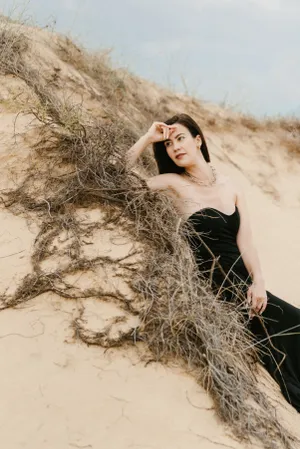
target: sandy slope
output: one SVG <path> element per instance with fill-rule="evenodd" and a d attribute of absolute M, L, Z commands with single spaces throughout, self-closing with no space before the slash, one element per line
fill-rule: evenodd
<path fill-rule="evenodd" d="M 245 447 L 230 438 L 230 432 L 215 418 L 211 400 L 195 382 L 177 367 L 166 367 L 159 364 L 144 365 L 148 355 L 143 347 L 105 350 L 98 347 L 89 347 L 75 340 L 70 325 L 80 306 L 79 301 L 66 301 L 53 294 L 44 294 L 13 310 L 3 310 L 0 315 L 1 399 L 0 416 L 2 441 L 7 449 L 28 449 L 77 447 L 106 448 L 222 448 L 224 444 L 236 448 Z M 30 244 L 34 236 L 19 219 L 17 227 L 14 217 L 1 217 L 1 234 L 7 255 L 20 251 L 24 252 L 1 260 L 1 286 L 9 285 L 30 267 L 22 255 L 30 250 Z M 271 235 L 264 242 L 256 229 L 257 239 L 270 288 L 277 293 L 279 286 L 284 298 L 293 300 L 297 305 L 297 277 L 289 279 L 289 267 L 283 261 L 276 264 L 271 250 L 279 234 Z M 99 330 L 110 317 L 120 314 L 116 306 L 99 301 L 95 298 L 85 302 L 86 309 L 85 318 L 90 328 Z M 285 417 L 286 424 L 294 430 L 299 427 L 299 418 L 295 412 L 281 397 L 276 385 L 262 371 L 262 381 L 266 384 L 280 414 Z M 296 254 L 293 241 L 286 241 L 286 247 L 276 245 L 277 259 L 289 257 L 293 266 L 297 259 L 291 259 L 290 254 Z M 262 217 L 262 222 L 267 225 L 270 212 L 277 220 L 281 211 L 276 214 L 268 204 Z M 276 277 L 280 268 L 281 282 Z M 251 202 L 251 209 L 256 206 Z"/>
<path fill-rule="evenodd" d="M 0 429 L 1 441 L 5 449 L 64 449 L 68 448 L 119 449 L 156 449 L 245 448 L 230 436 L 230 432 L 215 416 L 211 399 L 181 368 L 151 363 L 146 365 L 149 355 L 142 345 L 120 349 L 104 349 L 85 345 L 75 338 L 71 323 L 80 311 L 80 300 L 67 300 L 51 293 L 41 295 L 18 307 L 0 312 L 0 357 L 1 361 L 0 382 Z M 208 128 L 206 134 L 213 159 L 217 167 L 240 180 L 246 190 L 254 234 L 266 279 L 267 288 L 273 293 L 300 307 L 299 281 L 300 225 L 300 159 L 292 158 L 280 144 L 279 134 L 268 131 L 252 132 L 241 126 L 237 119 L 235 126 L 218 132 Z M 21 115 L 17 119 L 18 133 L 15 137 L 15 119 L 21 107 L 12 100 L 18 91 L 25 95 L 21 82 L 12 77 L 2 77 L 0 134 L 1 190 L 19 183 L 26 172 L 31 143 L 32 117 Z M 0 276 L 0 291 L 13 292 L 24 275 L 31 272 L 30 256 L 39 225 L 14 215 L 2 205 L 0 212 L 0 239 L 1 243 Z M 71 92 L 77 79 L 77 94 L 85 95 L 85 75 L 65 64 L 54 53 L 46 35 L 31 29 L 42 61 L 46 58 L 61 68 L 62 74 L 59 83 Z M 86 308 L 84 318 L 91 329 L 101 329 L 114 317 L 124 314 L 115 303 L 92 298 L 85 302 Z M 286 425 L 296 433 L 300 423 L 298 414 L 283 400 L 277 387 L 265 372 L 261 370 L 262 381 Z M 92 254 L 105 253 L 113 258 L 129 252 L 131 243 L 118 236 L 103 232 L 87 250 Z M 218 117 L 235 116 L 230 112 L 208 105 L 202 112 L 188 99 L 176 95 L 168 97 L 169 109 L 182 109 L 201 118 L 204 113 Z M 121 280 L 103 273 L 97 273 L 97 279 L 78 277 L 77 282 L 107 282 L 111 288 L 126 290 Z M 147 97 L 159 99 L 170 94 L 155 86 L 141 80 L 139 88 L 147 101 Z M 92 110 L 96 109 L 96 102 L 89 97 L 85 104 Z M 48 268 L 63 261 L 48 260 Z M 131 112 L 139 112 L 135 104 Z M 99 211 L 90 211 L 94 218 Z M 132 81 L 128 75 L 128 87 Z"/>

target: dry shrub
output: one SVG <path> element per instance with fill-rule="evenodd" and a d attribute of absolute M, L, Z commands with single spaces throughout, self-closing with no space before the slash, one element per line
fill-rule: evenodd
<path fill-rule="evenodd" d="M 126 96 L 126 87 L 122 77 L 118 74 L 116 70 L 111 67 L 110 56 L 110 51 L 106 50 L 90 53 L 76 45 L 67 37 L 58 39 L 58 54 L 63 61 L 75 67 L 79 71 L 88 75 L 95 80 L 108 99 L 111 101 L 115 100 L 120 101 Z"/>
<path fill-rule="evenodd" d="M 280 140 L 281 145 L 287 149 L 289 153 L 293 156 L 299 156 L 300 152 L 300 119 L 295 117 L 287 117 L 267 118 L 261 121 L 260 122 L 252 117 L 241 117 L 241 124 L 251 130 L 255 132 L 260 130 L 264 130 L 270 132 L 276 132 Z"/>
<path fill-rule="evenodd" d="M 206 123 L 207 127 L 212 128 L 210 129 L 215 129 L 217 126 L 217 119 L 213 117 L 208 119 L 207 119 Z"/>
<path fill-rule="evenodd" d="M 25 278 L 12 297 L 2 296 L 2 308 L 14 306 L 46 291 L 53 291 L 65 298 L 83 298 L 108 295 L 101 288 L 81 290 L 65 280 L 68 273 L 93 269 L 98 264 L 113 263 L 106 258 L 85 259 L 82 254 L 82 240 L 96 229 L 114 225 L 124 229 L 145 248 L 143 263 L 126 263 L 126 258 L 113 262 L 118 265 L 122 262 L 123 276 L 142 301 L 139 327 L 121 335 L 113 345 L 128 341 L 142 340 L 149 346 L 156 360 L 166 361 L 171 358 L 182 361 L 195 378 L 213 397 L 217 414 L 225 422 L 231 425 L 233 432 L 242 440 L 258 439 L 266 449 L 292 448 L 294 439 L 280 423 L 265 394 L 258 388 L 254 362 L 258 360 L 252 337 L 246 329 L 242 313 L 239 309 L 216 298 L 207 282 L 199 272 L 185 238 L 193 232 L 191 225 L 181 224 L 170 200 L 162 194 L 150 191 L 143 179 L 128 166 L 124 155 L 134 135 L 128 124 L 119 119 L 110 123 L 98 123 L 91 119 L 83 123 L 80 111 L 58 99 L 36 72 L 26 65 L 20 52 L 14 64 L 20 69 L 16 73 L 32 88 L 40 102 L 32 111 L 41 123 L 39 146 L 37 144 L 33 168 L 20 189 L 6 193 L 5 204 L 16 212 L 29 213 L 41 222 L 40 232 L 36 239 L 33 255 L 33 273 Z M 70 246 L 65 250 L 70 259 L 68 266 L 50 273 L 42 272 L 41 263 L 50 255 L 56 254 L 52 243 L 62 229 L 70 233 Z M 75 217 L 77 207 L 90 207 L 96 204 L 109 211 L 105 223 L 94 223 L 85 228 Z M 76 335 L 88 344 L 110 344 L 105 335 L 85 331 L 77 320 L 73 323 Z M 131 313 L 138 312 L 122 294 L 116 294 L 115 299 L 126 306 Z M 38 181 L 41 187 L 38 197 L 34 186 Z M 0 68 L 7 74 L 12 67 L 8 65 Z"/>
<path fill-rule="evenodd" d="M 236 126 L 236 121 L 231 117 L 225 117 L 224 120 L 224 127 L 226 131 L 232 131 Z"/>
<path fill-rule="evenodd" d="M 261 122 L 251 116 L 247 116 L 243 115 L 242 117 L 241 115 L 240 121 L 241 125 L 245 127 L 251 131 L 255 132 L 261 130 L 262 128 Z"/>
<path fill-rule="evenodd" d="M 139 78 L 123 68 L 114 68 L 110 58 L 110 50 L 105 49 L 94 52 L 88 51 L 83 48 L 76 45 L 69 39 L 61 36 L 57 41 L 57 53 L 61 60 L 71 65 L 83 74 L 89 75 L 90 80 L 84 80 L 87 83 L 91 82 L 89 91 L 91 99 L 98 100 L 106 111 L 108 116 L 117 115 L 122 117 L 127 116 L 130 122 L 134 116 L 139 127 L 153 119 L 161 112 L 166 109 L 159 101 L 155 102 L 144 94 L 145 90 L 143 83 Z"/>
<path fill-rule="evenodd" d="M 28 47 L 28 42 L 21 30 L 22 30 L 22 25 L 14 26 L 8 21 L 4 18 L 0 16 L 0 70 L 4 75 L 9 74 L 16 74 L 16 75 L 22 71 L 23 65 L 21 57 L 23 53 L 27 51 Z"/>
<path fill-rule="evenodd" d="M 277 129 L 282 130 L 286 132 L 295 134 L 295 133 L 299 135 L 300 133 L 300 119 L 292 116 L 293 117 L 285 117 L 269 118 L 265 119 L 262 123 L 266 129 L 271 130 Z"/>
<path fill-rule="evenodd" d="M 281 128 L 285 130 L 289 134 L 281 139 L 281 143 L 288 151 L 292 156 L 300 156 L 300 119 L 292 118 L 294 119 L 288 120 L 290 121 L 281 119 L 279 123 Z"/>
<path fill-rule="evenodd" d="M 299 135 L 296 137 L 291 136 L 289 137 L 285 137 L 281 139 L 281 145 L 286 148 L 291 156 L 295 156 L 299 157 L 300 155 L 300 132 Z"/>
<path fill-rule="evenodd" d="M 279 135 L 281 145 L 286 148 L 292 157 L 299 157 L 300 153 L 300 119 L 293 117 L 287 118 L 289 117 L 283 118 L 281 117 L 276 120 L 267 119 L 266 123 L 266 127 L 276 129 Z"/>

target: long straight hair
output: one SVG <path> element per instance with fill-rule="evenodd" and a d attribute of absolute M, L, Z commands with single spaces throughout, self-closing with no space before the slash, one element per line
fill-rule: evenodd
<path fill-rule="evenodd" d="M 209 163 L 210 161 L 210 157 L 205 139 L 202 131 L 197 123 L 187 114 L 181 113 L 170 118 L 163 122 L 166 124 L 171 125 L 177 123 L 182 125 L 186 127 L 190 132 L 193 137 L 200 135 L 202 143 L 200 149 L 201 152 L 206 162 Z M 163 141 L 153 143 L 153 149 L 154 155 L 158 168 L 160 174 L 169 173 L 177 173 L 179 174 L 184 172 L 186 168 L 177 166 L 174 162 L 169 156 Z"/>

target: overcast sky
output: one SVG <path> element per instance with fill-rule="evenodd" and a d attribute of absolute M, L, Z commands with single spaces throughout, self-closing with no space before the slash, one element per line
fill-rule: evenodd
<path fill-rule="evenodd" d="M 72 36 L 86 47 L 93 49 L 112 48 L 111 56 L 115 66 L 127 67 L 131 72 L 181 92 L 187 92 L 205 100 L 219 103 L 223 102 L 245 112 L 259 116 L 300 114 L 300 0 L 105 0 L 22 0 L 0 0 L 1 12 L 7 14 L 14 9 L 16 15 L 23 11 L 23 16 L 34 19 L 39 26 L 56 23 L 56 30 Z"/>

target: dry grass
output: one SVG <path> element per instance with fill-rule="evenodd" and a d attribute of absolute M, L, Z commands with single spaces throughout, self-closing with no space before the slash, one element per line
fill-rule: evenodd
<path fill-rule="evenodd" d="M 105 50 L 97 52 L 91 53 L 88 52 L 76 45 L 67 37 L 58 39 L 58 54 L 63 61 L 73 66 L 81 73 L 85 73 L 95 80 L 101 89 L 101 92 L 105 92 L 106 97 L 111 101 L 121 102 L 126 96 L 126 86 L 121 76 L 121 73 L 119 73 L 111 67 L 109 51 Z"/>
<path fill-rule="evenodd" d="M 296 156 L 300 156 L 300 119 L 295 117 L 279 117 L 274 119 L 270 118 L 266 119 L 262 122 L 265 130 L 278 133 L 280 144 L 288 150 L 292 157 Z"/>
<path fill-rule="evenodd" d="M 124 154 L 132 142 L 134 135 L 129 125 L 118 118 L 115 122 L 100 123 L 92 119 L 84 123 L 79 109 L 58 99 L 37 72 L 25 63 L 21 53 L 27 49 L 25 39 L 16 41 L 8 34 L 4 34 L 0 50 L 8 52 L 12 46 L 5 41 L 18 42 L 13 53 L 13 63 L 1 55 L 0 72 L 13 73 L 25 81 L 39 100 L 31 112 L 40 121 L 40 141 L 36 148 L 31 171 L 20 188 L 6 193 L 4 202 L 14 213 L 28 213 L 41 223 L 32 258 L 34 272 L 25 278 L 12 297 L 2 296 L 2 308 L 11 307 L 50 290 L 66 298 L 82 298 L 108 295 L 101 288 L 81 290 L 65 280 L 68 274 L 93 269 L 99 264 L 122 263 L 123 276 L 142 301 L 140 311 L 140 326 L 120 335 L 117 340 L 109 341 L 105 332 L 101 334 L 84 329 L 79 319 L 73 323 L 75 334 L 88 344 L 119 345 L 124 342 L 142 340 L 149 346 L 156 360 L 166 361 L 171 358 L 184 362 L 186 367 L 214 399 L 216 412 L 223 421 L 229 424 L 236 435 L 243 441 L 259 440 L 266 449 L 293 448 L 294 438 L 280 423 L 265 394 L 259 389 L 255 374 L 255 363 L 259 355 L 253 347 L 253 340 L 246 328 L 242 309 L 217 299 L 204 277 L 200 275 L 185 238 L 193 232 L 191 227 L 178 225 L 178 217 L 170 200 L 161 194 L 149 191 L 145 181 L 128 167 Z M 120 226 L 145 247 L 145 256 L 143 264 L 126 263 L 125 259 L 113 262 L 103 257 L 87 260 L 82 253 L 82 240 L 105 224 L 96 222 L 86 228 L 76 217 L 76 208 L 96 205 L 108 211 L 105 225 Z M 69 259 L 68 265 L 51 273 L 43 272 L 42 263 L 48 256 L 57 254 L 53 242 L 63 229 L 69 234 L 70 245 L 62 250 Z M 114 296 L 130 314 L 138 312 L 123 295 L 119 294 Z M 38 182 L 40 187 L 38 197 L 35 186 Z"/>
<path fill-rule="evenodd" d="M 289 154 L 293 157 L 298 156 L 296 157 L 300 157 L 300 132 L 299 135 L 295 137 L 293 136 L 287 137 L 283 137 L 281 140 L 281 145 L 285 148 L 286 148 Z"/>
<path fill-rule="evenodd" d="M 259 121 L 253 117 L 249 116 L 242 116 L 240 122 L 243 126 L 247 128 L 253 132 L 273 132 L 277 134 L 280 142 L 283 147 L 285 147 L 292 156 L 292 157 L 300 155 L 300 119 L 295 117 L 289 117 L 267 118 L 264 120 Z"/>
<path fill-rule="evenodd" d="M 24 39 L 24 35 L 22 32 L 22 25 L 12 28 L 10 22 L 6 20 L 2 17 L 0 17 L 0 70 L 2 74 L 19 74 L 22 70 L 22 62 L 21 57 L 28 48 L 28 43 L 27 39 Z"/>
<path fill-rule="evenodd" d="M 300 157 L 300 119 L 292 118 L 289 120 L 281 118 L 279 122 L 280 129 L 285 131 L 281 133 L 282 137 L 281 140 L 281 144 L 288 150 L 289 154 L 293 157 L 295 156 Z"/>
<path fill-rule="evenodd" d="M 260 131 L 264 128 L 263 127 L 260 121 L 249 115 L 248 116 L 244 115 L 243 114 L 240 118 L 240 124 L 245 127 L 251 131 L 255 132 Z"/>
<path fill-rule="evenodd" d="M 272 130 L 276 129 L 280 129 L 288 133 L 295 133 L 299 135 L 300 131 L 300 119 L 295 117 L 280 117 L 276 118 L 273 118 L 275 119 L 269 118 L 266 119 L 262 122 L 265 128 Z"/>

